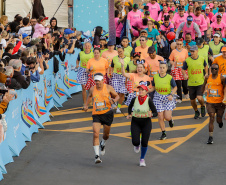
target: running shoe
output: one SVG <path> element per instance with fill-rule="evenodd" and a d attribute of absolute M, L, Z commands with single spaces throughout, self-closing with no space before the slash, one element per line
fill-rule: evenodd
<path fill-rule="evenodd" d="M 162 133 L 161 137 L 158 139 L 163 140 L 165 140 L 167 138 L 166 135 L 167 134 Z"/>
<path fill-rule="evenodd" d="M 174 121 L 171 119 L 169 122 L 169 126 L 172 128 L 174 125 Z"/>
<path fill-rule="evenodd" d="M 97 154 L 95 157 L 95 164 L 102 163 L 102 162 L 99 156 Z"/>
<path fill-rule="evenodd" d="M 218 124 L 220 129 L 221 128 L 223 127 L 223 126 L 223 122 Z"/>
<path fill-rule="evenodd" d="M 146 165 L 145 160 L 144 159 L 140 159 L 140 167 L 145 167 Z"/>
<path fill-rule="evenodd" d="M 205 106 L 202 106 L 201 109 L 201 116 L 204 117 L 205 117 L 206 113 Z"/>
<path fill-rule="evenodd" d="M 105 145 L 101 145 L 100 143 L 100 153 L 102 156 L 105 155 Z"/>
<path fill-rule="evenodd" d="M 122 113 L 120 109 L 118 107 L 116 110 L 116 114 L 121 114 Z"/>
<path fill-rule="evenodd" d="M 182 101 L 183 100 L 179 99 L 178 98 L 177 103 L 182 103 Z"/>
<path fill-rule="evenodd" d="M 114 109 L 118 106 L 116 104 L 112 104 L 112 109 Z"/>
<path fill-rule="evenodd" d="M 207 144 L 213 144 L 213 137 L 211 136 L 209 136 L 209 138 L 207 142 Z"/>
<path fill-rule="evenodd" d="M 195 114 L 194 119 L 198 119 L 200 115 L 200 113 L 197 109 L 197 111 L 195 111 Z"/>
<path fill-rule="evenodd" d="M 189 94 L 186 94 L 185 97 L 185 99 L 189 99 Z"/>
<path fill-rule="evenodd" d="M 139 153 L 140 151 L 140 145 L 138 146 L 134 146 L 134 151 L 135 153 Z"/>

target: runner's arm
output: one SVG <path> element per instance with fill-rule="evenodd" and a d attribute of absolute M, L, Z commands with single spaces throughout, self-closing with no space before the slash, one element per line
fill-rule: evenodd
<path fill-rule="evenodd" d="M 152 100 L 149 98 L 149 103 L 148 101 L 149 105 L 150 110 L 151 108 L 152 113 L 152 117 L 157 117 L 158 115 L 156 108 Z"/>
<path fill-rule="evenodd" d="M 207 76 L 205 76 L 204 83 L 202 87 L 202 94 L 204 94 L 205 89 L 207 82 L 207 81 L 209 77 L 209 75 Z"/>
<path fill-rule="evenodd" d="M 132 108 L 133 108 L 136 97 L 132 99 L 128 107 L 128 115 L 131 115 L 132 113 Z"/>
<path fill-rule="evenodd" d="M 88 110 L 88 105 L 92 100 L 92 96 L 94 95 L 92 95 L 94 87 L 91 87 L 89 93 L 89 95 L 88 95 L 86 103 L 84 105 L 84 109 L 83 107 L 84 111 L 86 111 Z"/>
<path fill-rule="evenodd" d="M 109 85 L 107 86 L 111 95 L 113 103 L 117 102 L 119 100 L 119 96 L 117 92 L 116 92 L 112 86 Z"/>
<path fill-rule="evenodd" d="M 125 70 L 124 65 L 124 61 L 122 60 L 120 61 L 121 65 L 121 71 L 123 76 L 127 78 L 131 78 L 130 77 L 129 73 L 126 73 Z"/>
<path fill-rule="evenodd" d="M 178 39 L 180 33 L 184 26 L 185 22 L 182 22 L 179 26 L 176 32 L 176 39 Z"/>

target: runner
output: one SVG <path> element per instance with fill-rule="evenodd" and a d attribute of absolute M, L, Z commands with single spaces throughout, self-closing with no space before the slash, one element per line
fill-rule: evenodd
<path fill-rule="evenodd" d="M 167 120 L 169 122 L 169 126 L 172 128 L 174 126 L 174 122 L 172 118 L 172 112 L 175 107 L 176 103 L 174 96 L 177 90 L 177 87 L 175 82 L 171 75 L 167 74 L 167 70 L 168 66 L 166 61 L 160 61 L 160 73 L 154 76 L 154 78 L 152 82 L 152 87 L 150 91 L 148 92 L 155 92 L 154 96 L 153 101 L 158 113 L 158 120 L 162 133 L 161 137 L 158 139 L 162 140 L 166 140 L 166 136 L 165 125 L 164 120 Z"/>
<path fill-rule="evenodd" d="M 100 56 L 102 56 L 102 53 L 108 50 L 107 47 L 107 42 L 106 37 L 102 36 L 100 38 L 100 49 L 101 53 Z"/>
<path fill-rule="evenodd" d="M 101 163 L 100 154 L 103 155 L 105 154 L 105 146 L 106 142 L 109 138 L 109 135 L 114 116 L 113 112 L 111 109 L 111 104 L 118 101 L 119 97 L 117 93 L 115 91 L 110 85 L 104 84 L 104 77 L 102 73 L 96 73 L 94 76 L 94 80 L 96 85 L 90 89 L 89 95 L 83 109 L 86 111 L 88 110 L 88 105 L 92 100 L 93 98 L 93 110 L 92 114 L 93 120 L 93 144 L 95 155 L 95 163 Z M 100 143 L 99 141 L 99 135 L 101 127 L 102 124 L 103 126 L 103 137 L 101 141 Z"/>
<path fill-rule="evenodd" d="M 222 37 L 225 38 L 225 31 L 226 25 L 222 20 L 222 14 L 218 13 L 216 17 L 217 20 L 210 25 L 212 28 L 213 33 L 214 35 L 216 31 L 221 31 Z"/>
<path fill-rule="evenodd" d="M 141 52 L 140 60 L 141 59 L 146 59 L 144 58 L 148 57 L 148 49 L 149 47 L 147 45 L 147 37 L 141 36 L 140 39 L 140 43 L 141 45 L 135 48 L 135 52 Z"/>
<path fill-rule="evenodd" d="M 226 46 L 224 45 L 221 50 L 222 54 L 222 55 L 216 58 L 215 59 L 213 63 L 214 63 L 218 64 L 219 68 L 219 74 L 223 75 L 226 79 Z"/>
<path fill-rule="evenodd" d="M 183 6 L 179 6 L 178 9 L 178 14 L 175 14 L 173 20 L 172 21 L 173 25 L 174 23 L 175 29 L 178 29 L 179 25 L 183 22 L 186 22 L 187 20 L 187 15 L 188 17 L 187 13 L 184 12 L 184 7 Z"/>
<path fill-rule="evenodd" d="M 187 80 L 184 80 L 184 78 L 182 72 L 183 63 L 188 57 L 188 51 L 182 47 L 183 45 L 183 40 L 182 38 L 178 40 L 177 41 L 177 45 L 176 49 L 173 50 L 169 58 L 172 66 L 171 71 L 171 75 L 175 81 L 177 85 L 177 94 L 179 97 L 180 98 L 176 101 L 179 103 L 183 102 L 182 101 L 182 89 L 181 89 L 183 86 L 183 92 L 185 96 L 185 99 L 188 99 L 189 97 L 188 93 Z"/>
<path fill-rule="evenodd" d="M 210 75 L 205 77 L 205 80 L 203 86 L 202 92 L 206 91 L 205 90 L 205 86 L 207 85 L 207 101 L 206 105 L 207 111 L 209 115 L 210 119 L 209 124 L 209 138 L 207 142 L 207 144 L 213 144 L 213 133 L 214 125 L 215 113 L 217 116 L 216 120 L 220 128 L 224 127 L 223 126 L 223 116 L 225 108 L 225 105 L 221 102 L 225 102 L 226 100 L 226 94 L 224 89 L 225 87 L 225 78 L 219 74 L 218 75 L 219 68 L 218 64 L 212 64 L 211 69 L 212 74 Z"/>
<path fill-rule="evenodd" d="M 205 108 L 203 96 L 202 92 L 202 88 L 204 81 L 204 70 L 207 75 L 208 73 L 208 67 L 206 62 L 204 58 L 198 55 L 198 48 L 196 45 L 190 47 L 191 57 L 188 57 L 184 63 L 182 69 L 183 76 L 186 81 L 188 78 L 188 85 L 189 93 L 191 104 L 195 112 L 195 114 L 194 119 L 198 119 L 200 115 L 200 112 L 198 111 L 197 104 L 195 100 L 197 98 L 199 102 L 201 105 L 201 116 L 204 117 L 206 113 Z M 188 74 L 186 74 L 186 70 L 188 70 Z"/>
<path fill-rule="evenodd" d="M 221 42 L 220 41 L 221 37 L 220 34 L 216 33 L 213 35 L 213 41 L 210 41 L 209 43 L 209 47 L 212 49 L 213 53 L 213 57 L 215 58 L 223 54 L 221 52 L 221 48 L 222 48 L 224 44 Z"/>
<path fill-rule="evenodd" d="M 171 24 L 169 20 L 169 16 L 170 15 L 164 17 L 164 23 L 160 26 L 160 30 L 164 32 L 164 36 L 165 36 L 170 32 L 174 32 L 174 26 L 172 22 Z"/>
<path fill-rule="evenodd" d="M 131 130 L 132 142 L 134 146 L 134 150 L 137 154 L 140 150 L 140 146 L 141 144 L 141 149 L 140 166 L 142 167 L 146 166 L 145 160 L 145 156 L 148 148 L 148 143 L 152 127 L 151 116 L 155 117 L 158 115 L 155 106 L 151 100 L 147 95 L 148 90 L 147 86 L 143 85 L 139 86 L 138 85 L 139 92 L 139 96 L 132 99 L 132 100 L 128 108 L 128 114 L 127 119 L 128 119 L 132 118 L 131 125 Z M 140 133 L 141 135 L 141 140 L 140 137 Z"/>
<path fill-rule="evenodd" d="M 121 65 L 120 60 L 124 60 L 125 68 L 126 68 L 128 63 L 130 62 L 130 58 L 125 56 L 124 53 L 124 48 L 121 46 L 117 46 L 118 56 L 115 56 L 112 61 L 111 67 L 113 71 L 112 81 L 112 85 L 115 90 L 119 95 L 120 98 L 119 99 L 117 108 L 116 113 L 119 114 L 121 113 L 121 111 L 120 109 L 125 97 L 126 92 L 127 94 L 126 83 L 126 78 L 122 75 L 121 70 Z"/>
<path fill-rule="evenodd" d="M 78 57 L 76 63 L 76 68 L 78 68 L 77 82 L 82 85 L 82 90 L 83 102 L 85 105 L 86 101 L 87 95 L 86 91 L 85 86 L 88 80 L 88 73 L 86 71 L 86 67 L 89 60 L 94 57 L 94 53 L 91 50 L 92 46 L 90 42 L 87 40 L 84 44 L 84 51 L 81 51 L 78 55 Z"/>
<path fill-rule="evenodd" d="M 124 50 L 124 54 L 125 56 L 130 58 L 131 56 L 132 51 L 133 49 L 129 44 L 129 38 L 127 37 L 122 37 L 121 45 L 123 46 Z"/>

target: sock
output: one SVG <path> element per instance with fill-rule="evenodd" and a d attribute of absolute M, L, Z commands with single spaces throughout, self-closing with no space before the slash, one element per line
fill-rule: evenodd
<path fill-rule="evenodd" d="M 118 104 L 118 108 L 120 109 L 121 108 L 121 104 Z"/>
<path fill-rule="evenodd" d="M 107 140 L 104 140 L 102 137 L 101 144 L 103 146 L 105 146 Z"/>
<path fill-rule="evenodd" d="M 209 132 L 209 136 L 213 137 L 213 132 Z"/>
<path fill-rule="evenodd" d="M 95 145 L 97 146 L 93 146 L 94 148 L 95 155 L 98 155 L 99 157 L 99 145 Z"/>
<path fill-rule="evenodd" d="M 144 159 L 147 151 L 148 147 L 141 147 L 141 155 L 140 159 Z"/>
<path fill-rule="evenodd" d="M 162 134 L 166 134 L 166 132 L 164 131 L 162 131 Z"/>

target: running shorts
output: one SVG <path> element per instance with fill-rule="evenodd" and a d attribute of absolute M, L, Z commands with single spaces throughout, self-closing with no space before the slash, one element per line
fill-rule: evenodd
<path fill-rule="evenodd" d="M 198 86 L 188 86 L 189 92 L 190 100 L 194 100 L 197 96 L 203 96 L 202 89 L 202 85 Z"/>
<path fill-rule="evenodd" d="M 225 105 L 222 103 L 210 103 L 206 102 L 206 108 L 208 113 L 215 113 L 218 115 L 216 116 L 222 117 L 224 113 L 225 109 Z"/>
<path fill-rule="evenodd" d="M 111 126 L 111 125 L 113 121 L 114 115 L 113 110 L 109 110 L 111 111 L 106 112 L 108 113 L 96 115 L 92 115 L 93 119 L 93 122 L 97 122 L 102 124 L 100 125 L 104 125 Z"/>

